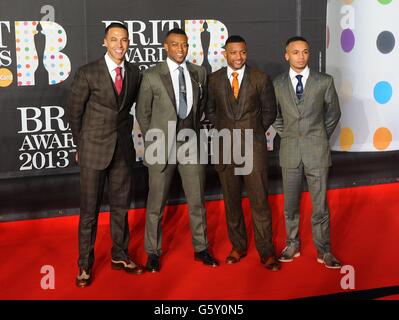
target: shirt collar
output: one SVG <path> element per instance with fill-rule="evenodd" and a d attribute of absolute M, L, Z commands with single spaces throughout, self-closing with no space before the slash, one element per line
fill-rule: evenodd
<path fill-rule="evenodd" d="M 169 58 L 167 58 L 166 61 L 169 68 L 170 72 L 172 72 L 176 71 L 179 66 L 181 66 L 186 70 L 188 70 L 187 67 L 186 61 L 185 61 L 182 63 L 180 65 L 171 59 Z"/>
<path fill-rule="evenodd" d="M 230 66 L 227 66 L 227 74 L 228 78 L 231 78 L 233 72 L 237 72 L 239 76 L 239 77 L 243 75 L 245 71 L 245 64 L 241 69 L 237 70 L 233 70 Z"/>
<path fill-rule="evenodd" d="M 123 74 L 125 70 L 124 61 L 119 65 L 114 62 L 109 56 L 107 52 L 105 55 L 105 60 L 107 67 L 110 72 L 115 70 L 115 68 L 120 67 L 122 67 L 122 74 Z"/>
<path fill-rule="evenodd" d="M 301 73 L 298 73 L 291 68 L 290 67 L 289 73 L 290 79 L 293 80 L 298 75 L 302 75 L 304 79 L 307 79 L 309 77 L 310 69 L 307 65 L 302 71 Z"/>

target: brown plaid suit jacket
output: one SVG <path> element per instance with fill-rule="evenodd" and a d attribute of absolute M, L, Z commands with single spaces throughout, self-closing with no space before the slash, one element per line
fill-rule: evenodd
<path fill-rule="evenodd" d="M 137 67 L 125 61 L 124 95 L 119 105 L 112 78 L 107 68 L 104 57 L 79 68 L 75 76 L 67 104 L 67 112 L 75 144 L 77 145 L 79 154 L 79 165 L 97 170 L 104 170 L 112 160 L 117 140 L 122 148 L 128 164 L 132 165 L 135 160 L 135 152 L 132 139 L 133 116 L 129 114 L 136 97 L 140 81 L 140 72 Z"/>
<path fill-rule="evenodd" d="M 225 67 L 211 74 L 208 80 L 208 101 L 206 111 L 207 117 L 217 130 L 227 129 L 232 133 L 233 129 L 253 129 L 253 171 L 262 171 L 267 170 L 267 142 L 265 134 L 269 127 L 276 118 L 276 103 L 274 91 L 271 79 L 268 75 L 256 68 L 251 68 L 247 64 L 239 91 L 238 101 L 235 99 L 233 93 L 230 82 L 227 77 L 227 68 Z M 219 143 L 219 164 L 214 166 L 216 170 L 224 170 L 225 166 L 223 163 L 223 142 Z M 242 130 L 242 135 L 241 148 L 244 148 L 245 144 L 244 134 Z M 229 149 L 232 153 L 233 147 L 233 138 Z M 231 159 L 233 163 L 233 156 L 231 153 Z"/>

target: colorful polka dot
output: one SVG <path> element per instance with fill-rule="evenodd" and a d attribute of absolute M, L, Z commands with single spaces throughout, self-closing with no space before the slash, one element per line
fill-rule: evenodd
<path fill-rule="evenodd" d="M 384 5 L 390 4 L 392 1 L 393 0 L 378 0 L 378 2 Z"/>
<path fill-rule="evenodd" d="M 341 130 L 339 141 L 341 149 L 344 151 L 349 151 L 354 143 L 354 137 L 353 130 L 350 128 L 346 127 Z"/>
<path fill-rule="evenodd" d="M 352 30 L 350 29 L 344 29 L 341 35 L 341 45 L 342 49 L 346 52 L 350 52 L 354 48 L 355 42 L 355 37 Z"/>
<path fill-rule="evenodd" d="M 390 83 L 386 81 L 381 81 L 377 83 L 374 88 L 374 98 L 378 103 L 383 104 L 387 103 L 391 98 L 392 96 L 392 87 Z"/>
<path fill-rule="evenodd" d="M 393 34 L 391 32 L 387 31 L 383 31 L 378 35 L 376 44 L 379 51 L 384 54 L 390 53 L 394 48 L 395 46 L 395 38 Z"/>
<path fill-rule="evenodd" d="M 376 130 L 373 137 L 373 144 L 376 149 L 382 151 L 387 149 L 391 143 L 392 141 L 392 134 L 388 128 L 382 127 Z"/>
<path fill-rule="evenodd" d="M 345 96 L 348 97 L 352 97 L 353 95 L 353 87 L 352 83 L 348 80 L 346 80 L 344 79 L 340 87 L 340 93 Z"/>

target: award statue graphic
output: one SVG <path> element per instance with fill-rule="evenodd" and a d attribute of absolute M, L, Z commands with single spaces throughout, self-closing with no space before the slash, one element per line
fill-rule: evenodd
<path fill-rule="evenodd" d="M 71 65 L 69 57 L 61 52 L 65 47 L 67 43 L 67 36 L 63 27 L 56 23 L 51 21 L 15 21 L 15 30 L 17 65 L 17 76 L 18 86 L 26 86 L 43 85 L 56 85 L 67 79 L 71 71 Z"/>

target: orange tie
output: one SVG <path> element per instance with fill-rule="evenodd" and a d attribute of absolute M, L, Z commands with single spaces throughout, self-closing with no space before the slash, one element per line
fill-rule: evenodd
<path fill-rule="evenodd" d="M 234 97 L 237 99 L 239 91 L 238 72 L 237 74 L 237 72 L 233 72 L 232 75 L 233 77 L 232 86 Z"/>

